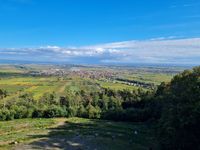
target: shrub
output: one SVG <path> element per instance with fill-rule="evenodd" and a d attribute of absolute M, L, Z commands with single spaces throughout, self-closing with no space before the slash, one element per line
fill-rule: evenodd
<path fill-rule="evenodd" d="M 96 118 L 100 118 L 101 116 L 101 109 L 99 107 L 95 107 L 90 104 L 89 104 L 86 109 L 87 111 L 88 118 L 94 118 L 92 119 Z"/>
<path fill-rule="evenodd" d="M 43 115 L 44 113 L 44 109 L 40 108 L 37 108 L 37 107 L 33 110 L 32 117 L 35 118 L 41 118 L 45 115 Z"/>
<path fill-rule="evenodd" d="M 78 108 L 77 115 L 79 117 L 87 118 L 88 117 L 87 112 L 84 106 L 82 105 Z"/>
<path fill-rule="evenodd" d="M 67 110 L 68 117 L 75 117 L 77 114 L 77 108 L 75 107 L 68 107 Z"/>
<path fill-rule="evenodd" d="M 2 121 L 6 120 L 10 120 L 14 119 L 14 111 L 9 111 L 9 110 L 5 108 L 5 109 L 0 110 L 0 120 Z"/>

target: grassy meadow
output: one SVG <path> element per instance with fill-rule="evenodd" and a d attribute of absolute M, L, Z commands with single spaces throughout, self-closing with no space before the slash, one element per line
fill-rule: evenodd
<path fill-rule="evenodd" d="M 118 150 L 124 149 L 130 150 L 134 148 L 135 149 L 145 150 L 151 147 L 156 149 L 156 141 L 152 130 L 150 125 L 145 124 L 141 123 L 129 123 L 106 121 L 102 121 L 93 119 L 73 118 L 54 118 L 50 119 L 22 119 L 11 121 L 4 122 L 0 122 L 0 149 L 4 150 L 9 149 L 73 149 L 85 149 L 92 150 L 96 149 L 105 150 L 113 149 Z"/>

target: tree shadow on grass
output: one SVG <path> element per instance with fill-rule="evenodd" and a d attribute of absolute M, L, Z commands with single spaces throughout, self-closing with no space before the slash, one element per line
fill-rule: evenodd
<path fill-rule="evenodd" d="M 30 143 L 30 146 L 34 149 L 56 149 L 73 150 L 90 149 L 94 149 L 91 147 L 88 146 L 92 144 L 88 143 L 89 141 L 89 137 L 91 139 L 95 137 L 93 136 L 90 137 L 88 135 L 86 140 L 83 133 L 82 135 L 80 132 L 86 130 L 91 127 L 91 124 L 77 124 L 69 122 L 66 122 L 65 124 L 55 128 L 51 128 L 48 130 L 50 130 L 48 134 L 46 135 L 31 135 L 31 138 L 36 139 L 40 139 L 40 140 Z"/>
<path fill-rule="evenodd" d="M 29 135 L 31 139 L 40 139 L 33 142 L 28 145 L 17 148 L 21 150 L 24 149 L 47 149 L 51 150 L 52 149 L 75 150 L 101 150 L 124 149 L 129 150 L 136 149 L 141 149 L 147 150 L 149 149 L 149 145 L 142 135 L 141 137 L 134 137 L 130 131 L 135 130 L 135 126 L 126 126 L 116 125 L 115 123 L 107 121 L 92 120 L 92 121 L 80 123 L 80 122 L 76 123 L 72 121 L 68 121 L 63 124 L 59 126 L 54 128 L 50 128 L 48 134 L 33 135 Z M 140 133 L 145 135 L 147 133 Z M 140 142 L 145 142 L 143 143 Z"/>

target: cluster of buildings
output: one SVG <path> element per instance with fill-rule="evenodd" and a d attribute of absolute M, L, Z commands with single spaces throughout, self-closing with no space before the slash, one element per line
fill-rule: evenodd
<path fill-rule="evenodd" d="M 110 71 L 106 71 L 102 70 L 103 71 L 97 70 L 85 70 L 75 69 L 77 70 L 73 69 L 74 70 L 70 69 L 69 70 L 65 69 L 61 69 L 49 68 L 51 69 L 47 69 L 39 71 L 32 71 L 28 72 L 28 74 L 36 76 L 78 76 L 82 78 L 84 78 L 99 79 L 104 78 L 109 79 L 116 75 L 117 74 Z"/>
<path fill-rule="evenodd" d="M 155 86 L 151 83 L 147 83 L 139 81 L 131 80 L 120 78 L 118 76 L 119 73 L 111 71 L 103 70 L 89 70 L 76 68 L 68 69 L 67 69 L 49 68 L 49 69 L 38 71 L 33 71 L 29 72 L 30 75 L 39 76 L 64 76 L 73 77 L 88 78 L 93 79 L 102 80 L 106 82 L 119 82 L 123 84 L 127 84 L 127 85 L 140 87 L 147 88 L 152 88 Z"/>

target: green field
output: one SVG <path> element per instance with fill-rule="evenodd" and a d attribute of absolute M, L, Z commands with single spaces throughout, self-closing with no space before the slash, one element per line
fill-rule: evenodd
<path fill-rule="evenodd" d="M 1 89 L 7 90 L 7 91 L 10 96 L 9 96 L 6 98 L 10 99 L 8 98 L 13 95 L 20 93 L 18 92 L 29 92 L 33 93 L 35 99 L 38 99 L 43 93 L 56 91 L 61 93 L 63 92 L 65 92 L 61 90 L 62 87 L 66 85 L 66 81 L 61 82 L 57 82 L 57 79 L 53 77 L 50 78 L 46 77 L 47 78 L 40 77 L 42 78 L 34 77 L 17 77 L 13 78 L 5 78 L 1 80 L 0 81 L 0 89 L 3 88 Z"/>
<path fill-rule="evenodd" d="M 96 149 L 105 150 L 113 149 L 118 150 L 124 149 L 130 150 L 134 149 L 143 150 L 149 149 L 151 147 L 155 149 L 156 142 L 153 131 L 151 128 L 151 126 L 143 123 L 128 123 L 105 121 L 96 120 L 77 118 L 57 118 L 55 119 L 22 119 L 11 121 L 4 122 L 0 122 L 0 149 L 64 149 L 85 149 L 92 150 Z M 137 130 L 137 134 L 133 133 Z"/>
<path fill-rule="evenodd" d="M 55 92 L 59 96 L 64 96 L 67 91 L 75 92 L 79 91 L 83 89 L 86 91 L 90 92 L 98 91 L 102 88 L 107 88 L 115 90 L 120 90 L 127 89 L 131 91 L 140 88 L 137 86 L 128 85 L 122 82 L 113 80 L 108 80 L 103 78 L 100 80 L 86 78 L 82 78 L 77 76 L 61 76 L 63 77 L 55 76 L 33 76 L 25 74 L 29 71 L 40 71 L 45 69 L 54 68 L 62 68 L 61 66 L 45 65 L 27 65 L 21 66 L 15 65 L 17 66 L 11 65 L 0 65 L 0 89 L 6 90 L 8 92 L 8 96 L 3 100 L 9 100 L 25 92 L 32 93 L 34 99 L 38 100 L 46 93 L 51 93 Z M 78 69 L 86 71 L 98 71 L 100 72 L 105 71 L 109 71 L 115 73 L 119 76 L 125 79 L 137 81 L 147 83 L 153 83 L 154 85 L 158 85 L 162 82 L 169 82 L 174 75 L 174 74 L 151 72 L 147 69 L 145 70 L 144 68 L 137 70 L 131 70 L 123 69 L 119 71 L 119 69 L 98 67 L 96 68 L 92 67 L 81 67 Z"/>
<path fill-rule="evenodd" d="M 97 83 L 99 83 L 101 87 L 106 88 L 108 88 L 116 90 L 121 90 L 125 89 L 132 90 L 138 89 L 139 88 L 135 86 L 131 86 L 127 85 L 117 82 L 110 82 L 112 81 L 108 82 L 102 81 L 97 81 Z"/>
<path fill-rule="evenodd" d="M 75 77 L 71 79 L 66 78 L 50 77 L 29 77 L 26 76 L 22 77 L 11 77 L 0 79 L 0 89 L 3 89 L 7 91 L 9 96 L 4 99 L 9 99 L 24 92 L 28 92 L 33 94 L 34 99 L 39 99 L 45 93 L 51 93 L 55 92 L 58 96 L 60 95 L 64 95 L 67 90 L 69 90 L 73 92 L 75 92 L 79 91 L 83 89 L 87 91 L 97 91 L 102 88 L 109 88 L 115 90 L 121 90 L 125 89 L 132 90 L 138 89 L 138 87 L 136 86 L 132 86 L 128 85 L 118 82 L 114 82 L 108 81 L 108 82 L 96 80 L 86 79 L 82 79 Z M 160 79 L 156 82 L 166 81 L 169 79 L 162 80 L 161 76 Z M 153 77 L 151 78 L 155 78 L 157 77 Z"/>
<path fill-rule="evenodd" d="M 158 85 L 162 82 L 169 82 L 172 78 L 175 75 L 173 74 L 156 73 L 153 73 L 142 72 L 138 73 L 135 73 L 130 75 L 129 73 L 129 75 L 125 75 L 125 79 L 126 78 L 130 80 L 134 80 L 148 83 L 152 83 L 156 85 Z"/>
<path fill-rule="evenodd" d="M 64 95 L 67 89 L 68 90 L 76 92 L 74 91 L 80 91 L 81 89 L 85 89 L 88 91 L 97 89 L 97 87 L 95 84 L 95 83 L 90 82 L 90 84 L 86 83 L 84 83 L 88 81 L 86 79 L 82 80 L 75 78 L 73 80 L 69 79 L 60 79 L 57 77 L 11 77 L 7 78 L 4 78 L 0 80 L 0 89 L 3 89 L 7 91 L 9 95 L 9 96 L 4 99 L 9 99 L 16 95 L 20 93 L 27 92 L 32 93 L 35 100 L 39 99 L 44 93 L 51 93 L 56 92 L 57 95 Z"/>

